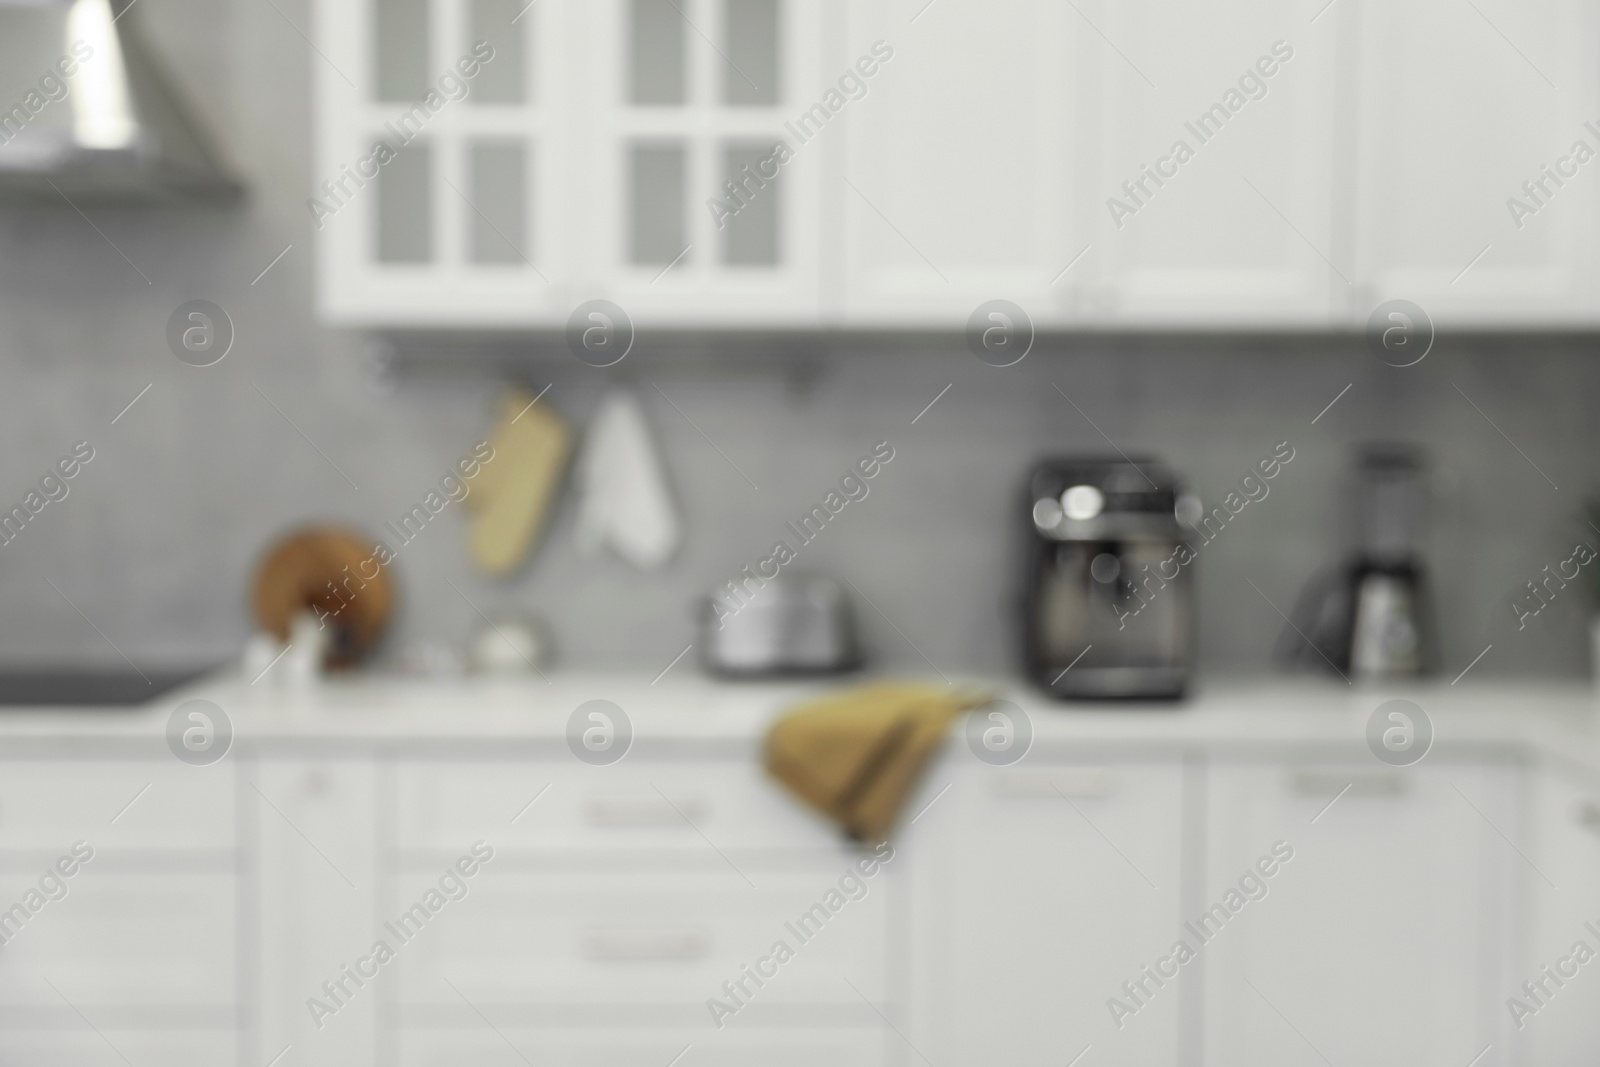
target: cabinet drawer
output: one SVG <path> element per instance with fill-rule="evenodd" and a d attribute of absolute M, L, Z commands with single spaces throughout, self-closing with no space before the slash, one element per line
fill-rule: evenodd
<path fill-rule="evenodd" d="M 557 762 L 499 763 L 406 763 L 397 768 L 397 843 L 404 848 L 462 849 L 480 837 L 497 846 L 613 849 L 631 847 L 708 849 L 708 841 L 719 848 L 827 848 L 843 850 L 840 833 L 795 801 L 753 763 L 624 762 L 606 768 Z"/>
<path fill-rule="evenodd" d="M 402 1033 L 398 1063 L 404 1067 L 453 1067 L 464 1062 L 489 1067 L 523 1067 L 530 1062 L 546 1067 L 638 1067 L 644 1065 L 694 1067 L 749 1067 L 752 1063 L 773 1067 L 874 1067 L 885 1062 L 887 1042 L 901 1040 L 885 1029 L 765 1028 L 757 1031 L 729 1028 L 709 1033 L 703 1028 L 679 1029 L 531 1030 L 506 1026 L 503 1019 L 490 1014 L 500 1033 L 499 1037 L 475 1018 L 476 1027 L 459 1029 L 412 1029 Z"/>
<path fill-rule="evenodd" d="M 652 872 L 598 875 L 536 875 L 495 868 L 492 862 L 470 882 L 469 895 L 450 903 L 396 947 L 403 1003 L 460 1004 L 446 979 L 474 1002 L 538 1004 L 682 1004 L 705 1009 L 707 997 L 726 997 L 722 983 L 740 978 L 743 967 L 772 956 L 776 942 L 785 942 L 793 957 L 765 964 L 762 988 L 747 979 L 752 1005 L 860 1003 L 850 983 L 875 1000 L 884 996 L 887 872 L 846 884 L 854 899 L 839 891 L 845 866 L 819 866 L 814 873 L 755 873 L 756 890 L 733 871 L 687 874 Z M 400 880 L 395 918 L 421 897 L 431 883 L 408 877 Z"/>
<path fill-rule="evenodd" d="M 96 848 L 158 847 L 166 848 L 231 847 L 234 836 L 233 770 L 225 763 L 204 767 L 187 766 L 174 759 L 110 761 L 37 760 L 0 762 L 0 850 L 65 851 L 75 840 L 84 840 Z"/>
<path fill-rule="evenodd" d="M 104 1024 L 94 1014 L 90 1015 L 102 1033 L 93 1033 L 63 1004 L 62 1010 L 72 1016 L 70 1022 L 64 1022 L 61 1031 L 0 1029 L 0 1064 L 26 1064 L 30 1067 L 82 1067 L 86 1064 L 121 1062 L 107 1046 L 109 1042 L 126 1061 L 135 1064 L 160 1064 L 164 1067 L 212 1067 L 233 1063 L 237 1039 L 232 1029 L 152 1029 L 131 1021 L 126 1029 Z"/>
<path fill-rule="evenodd" d="M 49 1010 L 64 1006 L 61 995 L 78 1005 L 170 1007 L 228 1016 L 235 996 L 235 879 L 232 875 L 196 873 L 139 875 L 106 874 L 95 870 L 99 855 L 66 881 L 67 895 L 44 904 L 24 919 L 13 918 L 5 927 L 6 944 L 0 950 L 0 1004 Z M 0 875 L 0 920 L 38 884 L 38 875 Z M 60 996 L 43 980 L 47 978 L 60 988 Z"/>

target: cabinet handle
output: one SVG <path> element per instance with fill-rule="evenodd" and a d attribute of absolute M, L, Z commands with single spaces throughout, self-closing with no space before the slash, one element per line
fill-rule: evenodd
<path fill-rule="evenodd" d="M 1076 768 L 1066 767 L 1047 770 L 1022 770 L 1002 771 L 992 775 L 991 792 L 996 797 L 1019 799 L 1030 798 L 1051 798 L 1096 799 L 1108 797 L 1115 791 L 1115 777 L 1106 768 L 1088 767 Z"/>
<path fill-rule="evenodd" d="M 699 928 L 667 929 L 639 929 L 591 928 L 584 932 L 583 945 L 585 958 L 600 961 L 683 961 L 697 959 L 706 955 L 710 941 L 708 932 Z"/>
<path fill-rule="evenodd" d="M 1409 791 L 1410 782 L 1406 775 L 1395 773 L 1371 773 L 1341 774 L 1333 772 L 1312 772 L 1302 771 L 1292 774 L 1290 788 L 1296 796 L 1329 799 L 1349 786 L 1347 795 L 1354 797 L 1393 798 L 1401 797 Z"/>
<path fill-rule="evenodd" d="M 686 825 L 685 818 L 699 825 L 703 806 L 694 799 L 676 802 L 676 807 L 660 796 L 599 796 L 589 798 L 585 807 L 586 820 L 590 825 L 614 828 L 663 828 Z"/>

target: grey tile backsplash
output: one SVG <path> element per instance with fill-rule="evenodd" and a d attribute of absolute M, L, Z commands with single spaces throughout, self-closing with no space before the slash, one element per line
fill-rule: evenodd
<path fill-rule="evenodd" d="M 773 370 L 716 377 L 657 371 L 646 336 L 622 367 L 642 396 L 685 517 L 686 546 L 662 572 L 642 574 L 613 559 L 581 559 L 573 542 L 573 500 L 563 497 L 536 558 L 514 581 L 490 583 L 470 570 L 458 508 L 427 528 L 396 563 L 401 615 L 389 649 L 419 638 L 462 644 L 478 617 L 450 581 L 482 608 L 532 610 L 549 624 L 561 666 L 660 670 L 694 638 L 694 602 L 770 548 L 875 442 L 890 441 L 896 456 L 795 564 L 852 580 L 877 608 L 857 605 L 874 661 L 906 670 L 991 671 L 1012 666 L 1019 487 L 1028 463 L 1047 452 L 1155 453 L 1189 476 L 1211 502 L 1284 440 L 1297 451 L 1292 465 L 1206 551 L 1198 569 L 1202 671 L 1266 671 L 1287 610 L 1307 578 L 1344 548 L 1339 486 L 1351 442 L 1374 436 L 1422 440 L 1437 463 L 1430 547 L 1444 673 L 1451 676 L 1493 641 L 1476 673 L 1576 675 L 1587 669 L 1584 602 L 1574 589 L 1518 632 L 1510 599 L 1584 534 L 1579 504 L 1596 483 L 1600 347 L 1593 338 L 1441 338 L 1424 363 L 1404 371 L 1380 365 L 1357 338 L 1172 337 L 1052 340 L 1007 370 L 979 364 L 959 341 L 840 342 L 811 389 L 792 389 L 761 345 L 746 357 Z M 252 185 L 239 212 L 142 212 L 56 207 L 0 210 L 0 504 L 14 506 L 77 441 L 90 441 L 96 456 L 0 555 L 0 663 L 62 657 L 120 664 L 114 645 L 140 666 L 231 656 L 249 634 L 247 586 L 269 540 L 301 522 L 333 521 L 372 531 L 407 510 L 488 427 L 494 387 L 460 380 L 377 392 L 364 379 L 361 335 L 324 330 L 314 319 L 310 251 L 309 54 L 272 5 L 175 5 L 147 12 L 168 50 L 197 45 L 174 69 Z M 172 308 L 197 297 L 222 304 L 238 329 L 232 353 L 213 368 L 190 368 L 168 352 L 163 331 Z M 575 362 L 538 364 L 531 378 L 555 383 L 546 398 L 582 427 L 609 379 Z M 260 34 L 284 38 L 283 48 L 240 47 Z M 256 283 L 251 280 L 288 244 L 291 251 Z M 230 53 L 198 46 L 215 38 L 236 42 Z"/>

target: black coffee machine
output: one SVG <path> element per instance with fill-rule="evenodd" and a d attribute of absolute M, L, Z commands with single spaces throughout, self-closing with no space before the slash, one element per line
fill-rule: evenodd
<path fill-rule="evenodd" d="M 1030 476 L 1026 503 L 1027 557 L 1023 607 L 1024 666 L 1030 678 L 1051 695 L 1064 699 L 1176 699 L 1183 695 L 1191 675 L 1194 655 L 1193 550 L 1186 544 L 1178 514 L 1198 508 L 1171 471 L 1152 459 L 1118 457 L 1057 458 L 1039 463 Z"/>

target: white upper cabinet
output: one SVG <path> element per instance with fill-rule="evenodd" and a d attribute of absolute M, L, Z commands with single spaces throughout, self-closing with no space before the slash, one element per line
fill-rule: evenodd
<path fill-rule="evenodd" d="M 1060 317 L 1069 305 L 1070 280 L 1051 286 L 1083 244 L 1078 159 L 1081 114 L 1075 109 L 1084 43 L 1069 6 L 1037 0 L 978 4 L 918 2 L 850 5 L 836 82 L 856 89 L 824 135 L 838 147 L 841 161 L 828 196 L 844 223 L 839 316 L 856 325 L 892 324 L 961 329 L 977 304 L 1002 297 L 1021 305 L 1037 322 Z"/>
<path fill-rule="evenodd" d="M 692 325 L 817 325 L 819 321 L 819 197 L 822 161 L 815 148 L 801 145 L 785 124 L 819 93 L 819 21 L 809 7 L 784 0 L 611 0 L 586 5 L 583 40 L 592 42 L 586 94 L 594 105 L 566 161 L 569 170 L 583 170 L 573 160 L 589 160 L 589 188 L 572 203 L 580 233 L 572 273 L 581 297 L 617 300 L 637 321 Z"/>
<path fill-rule="evenodd" d="M 1357 243 L 1350 274 L 1369 289 L 1357 292 L 1356 312 L 1393 297 L 1417 302 L 1438 324 L 1475 325 L 1593 322 L 1596 316 L 1594 239 L 1600 191 L 1600 117 L 1597 100 L 1597 8 L 1570 0 L 1476 0 L 1474 4 L 1374 2 L 1329 12 L 1350 24 L 1362 43 L 1350 89 L 1358 105 L 1355 197 L 1351 209 Z"/>
<path fill-rule="evenodd" d="M 341 324 L 560 328 L 580 302 L 611 299 L 643 326 L 961 329 L 982 302 L 1008 300 L 1046 329 L 1359 327 L 1381 300 L 1410 299 L 1443 325 L 1587 324 L 1597 320 L 1600 142 L 1600 10 L 1575 0 L 1339 1 L 1324 8 L 1247 0 L 1183 8 L 1152 1 L 906 0 L 314 0 L 318 131 L 308 208 L 317 220 L 320 307 Z"/>
<path fill-rule="evenodd" d="M 1089 195 L 1095 206 L 1091 240 L 1105 295 L 1094 311 L 1110 325 L 1319 325 L 1327 323 L 1331 290 L 1345 284 L 1333 262 L 1333 196 L 1337 41 L 1331 18 L 1311 24 L 1302 8 L 1264 0 L 1236 0 L 1230 4 L 1180 6 L 1142 1 L 1083 8 L 1104 32 L 1092 94 L 1081 103 L 1093 122 L 1081 143 L 1099 146 Z"/>
<path fill-rule="evenodd" d="M 820 23 L 803 6 L 780 0 L 538 0 L 322 0 L 316 5 L 319 46 L 329 61 L 319 72 L 318 183 L 316 187 L 321 302 L 330 319 L 364 324 L 559 327 L 579 302 L 600 297 L 620 302 L 638 321 L 704 325 L 818 324 L 820 152 L 798 151 L 784 124 L 801 100 L 816 99 Z"/>
<path fill-rule="evenodd" d="M 317 222 L 320 305 L 334 321 L 380 324 L 450 323 L 491 326 L 562 317 L 569 310 L 564 181 L 571 180 L 561 155 L 570 75 L 582 58 L 564 46 L 571 5 L 546 0 L 525 10 L 516 0 L 380 0 L 364 3 L 326 1 L 315 4 L 317 46 L 326 58 L 316 65 L 318 108 L 317 153 L 308 208 Z"/>

